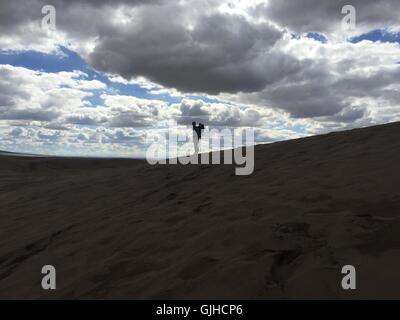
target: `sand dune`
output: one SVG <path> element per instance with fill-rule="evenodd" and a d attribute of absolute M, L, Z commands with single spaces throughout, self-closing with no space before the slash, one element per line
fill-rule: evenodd
<path fill-rule="evenodd" d="M 1 228 L 0 257 L 0 298 L 253 298 L 400 298 L 400 123 L 387 125 L 259 146 L 255 150 L 255 170 L 252 176 L 235 176 L 232 165 L 150 166 L 145 161 L 129 160 L 16 157 L 8 154 L 0 157 L 0 224 Z M 353 264 L 357 271 L 357 291 L 344 291 L 340 286 L 342 265 Z M 57 268 L 57 291 L 41 290 L 41 267 L 48 263 Z"/>

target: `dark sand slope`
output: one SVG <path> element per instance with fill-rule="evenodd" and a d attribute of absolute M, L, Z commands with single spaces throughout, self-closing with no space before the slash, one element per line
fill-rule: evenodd
<path fill-rule="evenodd" d="M 151 166 L 142 161 L 29 158 L 0 156 L 0 235 L 0 298 L 307 298 L 400 297 L 400 123 L 381 126 L 256 147 L 256 168 L 253 176 L 243 177 L 235 176 L 233 166 Z M 341 266 L 352 263 L 357 269 L 357 290 L 350 292 L 341 289 Z M 57 269 L 57 291 L 41 290 L 41 266 L 52 263 Z"/>

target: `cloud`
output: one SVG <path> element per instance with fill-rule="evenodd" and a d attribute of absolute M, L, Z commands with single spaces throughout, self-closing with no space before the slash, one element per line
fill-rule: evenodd
<path fill-rule="evenodd" d="M 21 136 L 22 133 L 23 135 L 23 129 L 19 128 L 13 128 L 9 133 L 9 135 L 13 137 L 17 137 Z"/>
<path fill-rule="evenodd" d="M 79 113 L 81 114 L 76 114 L 68 116 L 64 120 L 66 124 L 86 125 L 90 126 L 101 124 L 101 123 L 106 121 L 106 118 L 98 119 L 97 115 L 93 116 L 85 114 Z"/>
<path fill-rule="evenodd" d="M 71 40 L 75 42 L 79 39 L 96 37 L 96 34 L 103 24 L 111 17 L 110 13 L 115 12 L 123 7 L 128 8 L 133 8 L 137 6 L 158 4 L 159 0 L 116 0 L 111 2 L 107 0 L 90 0 L 86 1 L 74 0 L 16 0 L 12 1 L 0 1 L 0 30 L 2 31 L 0 37 L 0 48 L 14 50 L 20 50 L 29 49 L 44 52 L 53 52 L 57 50 L 57 43 L 67 44 Z M 46 5 L 54 5 L 56 12 L 57 32 L 50 32 L 41 28 L 41 22 L 44 15 L 41 9 Z M 83 51 L 88 44 L 83 44 L 79 46 Z"/>
<path fill-rule="evenodd" d="M 107 114 L 107 124 L 111 127 L 139 127 L 158 126 L 164 121 L 170 119 L 174 111 L 168 107 L 168 106 L 165 102 L 158 100 L 140 99 L 132 96 L 116 95 L 102 95 Z"/>
<path fill-rule="evenodd" d="M 192 121 L 205 123 L 209 126 L 224 127 L 253 127 L 260 126 L 266 123 L 267 119 L 270 114 L 264 108 L 250 107 L 241 107 L 233 105 L 229 105 L 222 103 L 207 103 L 201 100 L 184 99 L 181 103 L 172 106 L 180 111 L 180 114 L 176 116 L 178 124 L 187 125 L 191 125 Z"/>
<path fill-rule="evenodd" d="M 32 143 L 39 141 L 41 136 L 49 143 L 46 135 L 62 131 L 59 138 L 73 149 L 73 145 L 96 145 L 103 138 L 109 152 L 115 151 L 115 144 L 142 143 L 136 130 L 147 131 L 163 126 L 174 120 L 184 127 L 194 121 L 204 121 L 210 126 L 257 127 L 260 133 L 258 139 L 266 141 L 287 137 L 399 120 L 400 77 L 399 44 L 365 41 L 350 43 L 345 40 L 354 33 L 345 34 L 340 26 L 342 18 L 341 9 L 347 2 L 340 0 L 224 1 L 220 0 L 142 1 L 117 0 L 111 3 L 107 1 L 17 0 L 0 2 L 0 47 L 4 50 L 36 50 L 55 53 L 58 45 L 63 45 L 79 53 L 93 68 L 106 73 L 112 83 L 139 86 L 144 94 L 157 99 L 139 99 L 109 87 L 102 81 L 88 79 L 88 75 L 81 71 L 51 73 L 6 65 L 0 65 L 0 122 L 11 127 L 17 124 L 29 128 L 16 138 Z M 397 15 L 400 5 L 398 1 L 355 0 L 351 3 L 357 10 L 357 34 L 376 29 L 400 30 Z M 41 7 L 45 4 L 53 4 L 57 11 L 57 31 L 51 32 L 40 29 Z M 323 34 L 327 39 L 326 44 L 315 40 Z M 304 36 L 310 32 L 318 33 L 312 39 Z M 34 126 L 43 130 L 40 136 Z M 275 134 L 265 133 L 267 127 Z"/>
<path fill-rule="evenodd" d="M 141 76 L 169 88 L 174 88 L 182 92 L 200 92 L 214 94 L 221 92 L 253 92 L 261 89 L 267 84 L 278 80 L 287 73 L 295 72 L 297 67 L 295 59 L 273 51 L 274 44 L 282 37 L 282 31 L 268 23 L 257 23 L 239 14 L 224 14 L 218 11 L 221 1 L 208 1 L 208 5 L 202 5 L 197 1 L 119 1 L 111 7 L 105 3 L 56 1 L 48 3 L 55 5 L 57 12 L 57 32 L 50 35 L 39 28 L 43 1 L 34 0 L 26 12 L 21 12 L 22 0 L 18 6 L 4 5 L 3 10 L 12 12 L 16 19 L 7 19 L 4 23 L 7 27 L 6 37 L 12 34 L 11 42 L 4 41 L 4 47 L 20 49 L 25 40 L 28 48 L 45 47 L 47 42 L 52 41 L 71 46 L 85 56 L 90 64 L 98 70 L 113 74 L 117 74 L 129 80 Z M 29 39 L 39 39 L 36 47 L 25 39 L 21 28 L 25 29 L 28 24 L 36 24 L 36 37 L 30 34 Z M 56 44 L 51 44 L 49 50 L 55 50 Z M 273 59 L 276 63 L 270 64 Z"/>
<path fill-rule="evenodd" d="M 220 92 L 236 92 L 241 91 L 250 92 L 260 90 L 267 84 L 278 80 L 285 74 L 296 70 L 296 61 L 282 54 L 276 54 L 273 50 L 273 46 L 281 36 L 281 32 L 268 24 L 258 24 L 252 23 L 240 16 L 226 16 L 219 14 L 198 17 L 191 28 L 183 24 L 184 19 L 179 16 L 179 12 L 172 17 L 173 7 L 169 6 L 162 10 L 156 11 L 145 11 L 138 17 L 139 21 L 120 28 L 109 30 L 110 34 L 99 39 L 98 43 L 88 57 L 89 62 L 97 69 L 105 72 L 118 74 L 127 79 L 137 76 L 141 76 L 167 87 L 171 87 L 183 92 L 201 92 L 211 94 L 216 94 Z M 276 60 L 277 64 L 270 65 L 267 60 Z M 152 21 L 159 21 L 155 25 Z"/>
<path fill-rule="evenodd" d="M 397 62 L 397 58 L 400 53 L 400 48 L 398 44 L 365 41 L 358 43 L 322 44 L 314 40 L 303 38 L 281 43 L 282 49 L 289 54 L 296 54 L 301 66 L 297 74 L 275 84 L 269 86 L 258 92 L 227 97 L 245 104 L 252 103 L 286 111 L 294 118 L 312 118 L 317 120 L 334 119 L 345 126 L 349 119 L 354 120 L 358 117 L 373 117 L 377 115 L 368 111 L 381 104 L 399 107 L 400 66 Z"/>
<path fill-rule="evenodd" d="M 38 108 L 29 108 L 20 110 L 22 109 L 9 110 L 0 114 L 0 119 L 7 120 L 24 120 L 49 121 L 57 118 L 61 114 L 60 113 L 54 110 L 45 110 Z"/>
<path fill-rule="evenodd" d="M 82 109 L 87 103 L 84 99 L 94 94 L 89 91 L 107 87 L 104 84 L 96 80 L 85 80 L 86 75 L 80 71 L 68 72 L 48 73 L 39 71 L 35 71 L 20 67 L 16 67 L 9 65 L 0 65 L 0 120 L 15 120 L 42 121 L 46 122 L 56 120 L 64 114 L 70 113 L 76 109 Z"/>
<path fill-rule="evenodd" d="M 330 34 L 341 33 L 341 23 L 344 16 L 341 9 L 346 5 L 351 5 L 355 7 L 356 13 L 358 33 L 376 28 L 389 27 L 396 28 L 400 25 L 397 12 L 400 10 L 400 5 L 399 1 L 395 0 L 375 1 L 377 0 L 354 0 L 350 1 L 344 0 L 298 0 L 294 1 L 288 0 L 283 0 L 279 1 L 270 1 L 261 3 L 254 9 L 253 13 L 264 17 L 278 24 L 298 33 L 317 32 Z"/>

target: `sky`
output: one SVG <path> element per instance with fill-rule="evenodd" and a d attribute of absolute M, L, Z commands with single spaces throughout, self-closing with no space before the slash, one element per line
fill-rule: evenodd
<path fill-rule="evenodd" d="M 336 131 L 400 121 L 399 91 L 400 79 L 400 24 L 397 14 L 400 8 L 399 0 L 296 0 L 238 0 L 234 1 L 214 0 L 86 0 L 15 0 L 0 2 L 0 150 L 57 155 L 132 157 L 144 157 L 149 145 L 161 139 L 173 127 L 182 137 L 191 136 L 191 121 L 201 121 L 209 128 L 239 130 L 251 128 L 255 131 L 255 143 L 267 143 Z M 342 22 L 347 13 L 341 10 L 346 4 L 355 7 L 355 26 L 349 30 Z M 48 12 L 41 9 L 47 4 L 55 8 L 55 26 L 42 23 Z"/>

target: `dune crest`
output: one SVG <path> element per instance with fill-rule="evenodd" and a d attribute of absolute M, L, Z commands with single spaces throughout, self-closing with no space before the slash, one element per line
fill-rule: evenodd
<path fill-rule="evenodd" d="M 7 154 L 0 157 L 0 201 L 2 240 L 0 244 L 0 298 L 240 298 L 399 298 L 400 272 L 400 173 L 399 122 L 386 125 L 258 146 L 255 150 L 255 170 L 251 176 L 235 176 L 232 165 L 167 165 L 151 166 L 144 161 L 130 160 L 15 157 Z M 49 292 L 41 289 L 41 267 L 49 263 L 57 268 L 57 290 Z M 341 287 L 341 267 L 348 264 L 355 265 L 357 272 L 357 291 L 344 291 Z"/>

